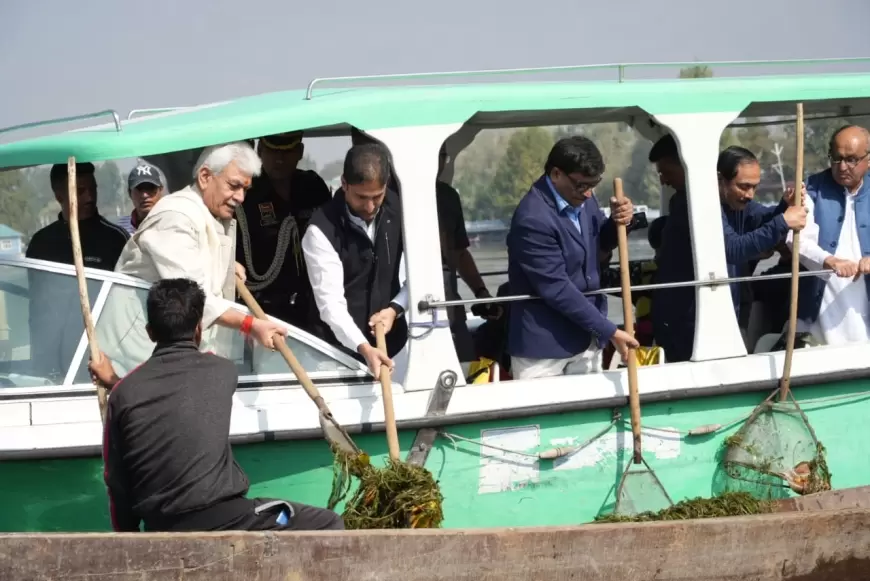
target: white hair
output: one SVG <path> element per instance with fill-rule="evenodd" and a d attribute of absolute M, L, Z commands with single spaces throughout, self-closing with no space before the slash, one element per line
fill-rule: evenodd
<path fill-rule="evenodd" d="M 262 164 L 261 160 L 253 148 L 247 142 L 236 142 L 213 146 L 204 149 L 200 155 L 194 168 L 193 177 L 195 182 L 201 169 L 206 168 L 216 175 L 221 173 L 230 163 L 235 162 L 240 171 L 252 177 L 260 176 Z"/>

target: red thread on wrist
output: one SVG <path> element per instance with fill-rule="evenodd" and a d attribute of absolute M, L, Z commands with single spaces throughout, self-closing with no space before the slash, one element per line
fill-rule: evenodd
<path fill-rule="evenodd" d="M 242 323 L 240 328 L 240 332 L 245 335 L 250 335 L 254 320 L 254 318 L 250 315 L 246 315 Z"/>

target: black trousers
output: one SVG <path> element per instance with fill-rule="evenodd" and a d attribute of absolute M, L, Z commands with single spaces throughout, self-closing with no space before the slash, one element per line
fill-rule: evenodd
<path fill-rule="evenodd" d="M 319 508 L 300 503 L 267 498 L 254 498 L 255 509 L 238 517 L 223 530 L 261 531 L 292 530 L 298 531 L 309 530 L 344 530 L 344 524 L 341 516 L 331 510 Z"/>

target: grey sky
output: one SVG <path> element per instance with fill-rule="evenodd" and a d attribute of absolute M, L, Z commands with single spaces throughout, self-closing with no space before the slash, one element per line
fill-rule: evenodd
<path fill-rule="evenodd" d="M 442 0 L 426 3 L 413 0 L 317 0 L 305 3 L 300 0 L 3 0 L 0 4 L 0 21 L 5 22 L 0 42 L 0 126 L 112 108 L 124 115 L 132 108 L 198 104 L 276 90 L 304 87 L 312 77 L 403 72 L 646 61 L 779 59 L 870 56 L 870 3 L 866 0 L 760 0 L 750 3 L 679 0 L 599 2 L 587 0 Z M 335 156 L 320 147 L 308 148 L 322 163 Z M 0 137 L 0 141 L 21 138 L 18 134 Z"/>

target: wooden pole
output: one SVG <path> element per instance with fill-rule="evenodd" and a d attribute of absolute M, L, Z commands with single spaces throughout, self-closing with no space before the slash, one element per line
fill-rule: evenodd
<path fill-rule="evenodd" d="M 98 363 L 102 357 L 98 345 L 91 313 L 87 288 L 87 282 L 84 271 L 83 259 L 79 229 L 78 214 L 76 163 L 75 157 L 71 156 L 68 159 L 68 185 L 69 225 L 72 243 L 73 257 L 76 273 L 82 315 L 89 346 L 91 360 Z M 108 395 L 107 389 L 95 381 L 101 420 L 105 426 Z"/>
<path fill-rule="evenodd" d="M 382 388 L 382 393 L 384 409 L 384 418 L 390 458 L 395 462 L 400 462 L 400 454 L 391 385 L 391 376 L 389 368 L 385 365 L 381 365 L 379 376 Z M 376 325 L 376 338 L 377 348 L 386 355 L 387 353 L 385 338 L 384 325 L 380 323 Z"/>
<path fill-rule="evenodd" d="M 790 387 L 790 379 L 796 331 L 799 281 L 800 231 L 793 230 L 791 292 L 788 331 L 783 372 L 779 387 L 780 391 L 779 396 L 780 401 L 785 401 L 789 393 Z M 796 107 L 796 159 L 795 190 L 793 205 L 799 208 L 802 204 L 802 186 L 804 159 L 804 127 L 803 104 L 799 102 Z"/>
<path fill-rule="evenodd" d="M 628 370 L 630 415 L 633 438 L 633 460 L 635 464 L 640 464 L 642 459 L 641 427 L 636 351 L 634 348 L 629 348 L 626 362 Z M 630 271 L 628 253 L 627 228 L 624 224 L 618 223 L 617 226 L 619 259 L 625 332 L 634 337 L 634 315 L 631 294 Z M 622 179 L 617 177 L 614 181 L 614 189 L 615 197 L 620 201 L 624 199 Z"/>

